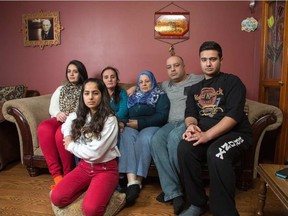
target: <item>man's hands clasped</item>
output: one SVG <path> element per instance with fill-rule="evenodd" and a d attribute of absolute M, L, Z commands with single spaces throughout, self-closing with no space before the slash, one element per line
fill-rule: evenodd
<path fill-rule="evenodd" d="M 189 125 L 184 133 L 183 132 L 182 138 L 187 141 L 196 141 L 193 144 L 193 146 L 196 146 L 200 144 L 204 144 L 208 142 L 210 139 L 207 132 L 202 132 L 200 128 L 196 125 L 193 124 Z"/>

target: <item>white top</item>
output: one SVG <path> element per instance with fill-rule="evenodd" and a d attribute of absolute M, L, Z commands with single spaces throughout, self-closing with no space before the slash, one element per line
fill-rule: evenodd
<path fill-rule="evenodd" d="M 51 118 L 58 116 L 57 115 L 60 111 L 59 99 L 60 97 L 60 91 L 63 86 L 64 85 L 60 86 L 59 86 L 52 95 L 50 100 L 49 113 L 51 116 Z"/>
<path fill-rule="evenodd" d="M 89 163 L 101 163 L 109 161 L 116 158 L 116 157 L 120 157 L 120 153 L 117 146 L 118 130 L 118 124 L 116 116 L 111 116 L 107 118 L 104 127 L 101 133 L 101 138 L 100 140 L 93 137 L 92 141 L 85 141 L 83 137 L 81 137 L 76 141 L 72 141 L 68 146 L 67 150 L 72 153 L 79 158 L 84 160 Z M 70 114 L 65 122 L 62 126 L 62 132 L 65 137 L 71 135 L 71 131 L 72 121 L 77 118 L 76 112 Z M 87 118 L 88 123 L 91 119 L 90 114 Z"/>

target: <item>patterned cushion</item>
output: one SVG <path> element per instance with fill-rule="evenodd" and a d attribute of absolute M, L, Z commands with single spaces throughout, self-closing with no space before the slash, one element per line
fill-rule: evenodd
<path fill-rule="evenodd" d="M 24 98 L 26 95 L 26 90 L 27 90 L 26 86 L 22 85 L 18 85 L 14 86 L 0 86 L 0 101 L 4 101 L 3 102 L 14 99 Z"/>
<path fill-rule="evenodd" d="M 54 212 L 55 216 L 83 216 L 81 208 L 82 203 L 85 193 L 84 193 L 77 199 L 74 202 L 67 206 L 62 208 L 57 207 L 51 203 L 53 212 Z M 107 206 L 105 211 L 104 216 L 115 216 L 125 205 L 126 201 L 126 197 L 125 193 L 120 193 L 116 191 L 115 190 Z"/>

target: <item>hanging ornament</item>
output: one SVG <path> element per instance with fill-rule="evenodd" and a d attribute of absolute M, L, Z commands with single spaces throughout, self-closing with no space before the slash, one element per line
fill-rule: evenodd
<path fill-rule="evenodd" d="M 244 19 L 241 23 L 241 30 L 244 31 L 249 32 L 254 31 L 256 30 L 258 26 L 258 22 L 255 18 L 251 17 L 249 18 Z"/>
<path fill-rule="evenodd" d="M 189 30 L 190 12 L 175 4 L 175 3 L 171 2 L 171 3 L 157 11 L 154 16 L 154 38 L 160 41 L 171 45 L 169 49 L 170 55 L 175 55 L 174 45 L 185 41 L 189 39 L 190 35 L 189 34 Z"/>
<path fill-rule="evenodd" d="M 175 54 L 174 46 L 172 44 L 169 50 L 171 56 L 174 56 Z"/>

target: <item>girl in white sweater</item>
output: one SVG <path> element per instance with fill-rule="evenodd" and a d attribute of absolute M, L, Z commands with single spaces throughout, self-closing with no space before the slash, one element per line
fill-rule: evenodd
<path fill-rule="evenodd" d="M 119 176 L 118 169 L 117 159 L 120 155 L 117 145 L 118 127 L 117 119 L 110 107 L 110 97 L 103 81 L 98 79 L 90 78 L 84 82 L 80 97 L 79 104 L 77 112 L 69 115 L 66 121 L 62 126 L 62 131 L 64 135 L 64 145 L 66 149 L 81 159 L 77 167 L 64 177 L 56 186 L 52 191 L 51 196 L 51 200 L 54 205 L 59 207 L 63 207 L 68 205 L 78 198 L 82 193 L 86 191 L 82 205 L 82 210 L 84 215 L 95 215 L 100 216 L 104 214 L 105 208 L 117 185 Z"/>

